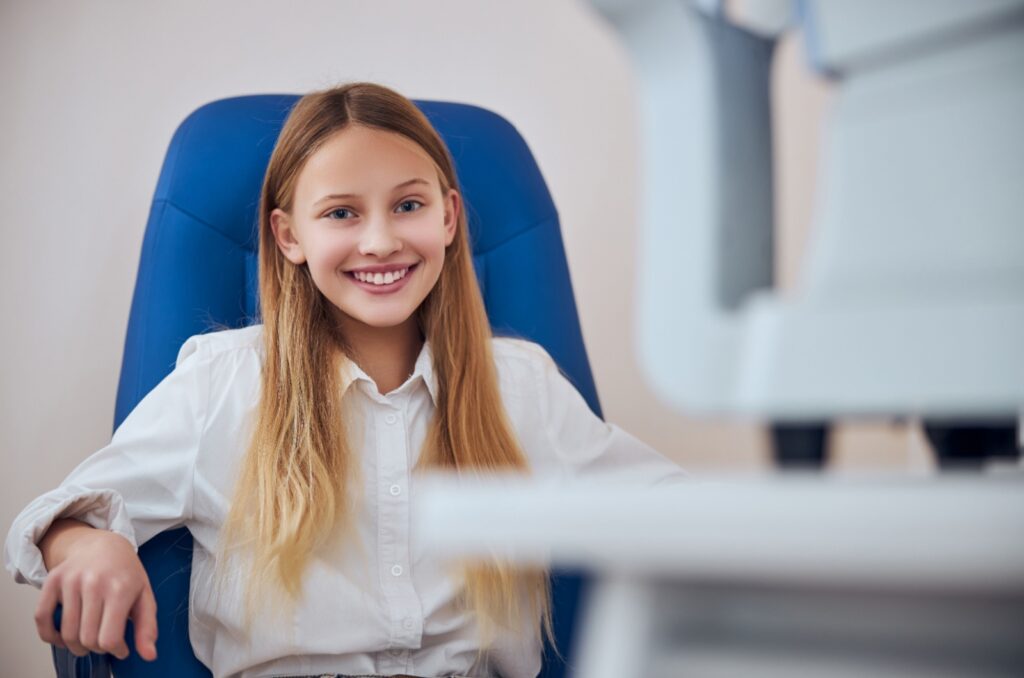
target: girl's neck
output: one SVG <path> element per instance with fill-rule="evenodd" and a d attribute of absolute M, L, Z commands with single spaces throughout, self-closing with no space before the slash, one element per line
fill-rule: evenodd
<path fill-rule="evenodd" d="M 348 318 L 342 320 L 342 331 L 356 363 L 375 383 L 380 394 L 386 394 L 400 387 L 413 372 L 416 360 L 422 348 L 424 341 L 415 318 L 411 316 L 406 322 L 394 327 L 373 327 Z"/>

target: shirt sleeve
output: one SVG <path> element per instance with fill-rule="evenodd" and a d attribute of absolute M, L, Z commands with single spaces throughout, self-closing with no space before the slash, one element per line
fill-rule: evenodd
<path fill-rule="evenodd" d="M 593 413 L 581 395 L 563 374 L 550 356 L 538 346 L 542 359 L 538 361 L 541 415 L 553 448 L 571 476 L 606 479 L 639 484 L 657 485 L 675 483 L 687 476 L 680 466 L 614 424 L 608 424 Z"/>
<path fill-rule="evenodd" d="M 202 344 L 194 336 L 181 347 L 175 369 L 143 398 L 117 429 L 110 443 L 86 459 L 66 477 L 59 487 L 35 499 L 16 518 L 5 541 L 5 565 L 16 581 L 41 587 L 47 574 L 37 543 L 57 518 L 75 518 L 96 528 L 107 529 L 122 535 L 136 548 L 160 532 L 183 524 L 191 518 L 193 503 L 193 475 L 208 403 L 209 361 L 201 355 Z"/>

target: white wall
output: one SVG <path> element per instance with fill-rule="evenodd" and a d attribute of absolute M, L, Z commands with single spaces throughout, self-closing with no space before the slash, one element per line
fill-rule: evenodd
<path fill-rule="evenodd" d="M 56 485 L 74 465 L 109 439 L 116 385 L 131 294 L 147 212 L 166 146 L 177 124 L 198 105 L 227 96 L 266 92 L 301 92 L 351 80 L 377 80 L 413 97 L 471 102 L 495 110 L 513 121 L 533 149 L 560 211 L 586 341 L 607 417 L 690 467 L 745 468 L 763 466 L 763 442 L 756 426 L 691 421 L 660 406 L 640 380 L 632 351 L 631 298 L 633 287 L 637 163 L 629 65 L 610 29 L 579 0 L 308 1 L 288 4 L 266 0 L 146 2 L 135 0 L 5 0 L 0 3 L 0 204 L 4 247 L 0 278 L 0 379 L 0 447 L 6 472 L 0 480 L 0 524 L 5 532 L 16 513 L 35 496 Z M 49 650 L 37 639 L 31 617 L 37 597 L 33 589 L 8 583 L 0 585 L 0 661 L 3 675 L 49 676 Z M 811 110 L 820 110 L 821 94 L 814 94 Z"/>

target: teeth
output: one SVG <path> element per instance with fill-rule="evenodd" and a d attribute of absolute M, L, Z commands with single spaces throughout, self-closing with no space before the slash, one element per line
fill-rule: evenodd
<path fill-rule="evenodd" d="M 409 269 L 405 268 L 397 271 L 383 273 L 376 273 L 354 272 L 354 277 L 358 280 L 368 283 L 378 285 L 383 285 L 390 284 L 402 278 L 407 274 Z"/>

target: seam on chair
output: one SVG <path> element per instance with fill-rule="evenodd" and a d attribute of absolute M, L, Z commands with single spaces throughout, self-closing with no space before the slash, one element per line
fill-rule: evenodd
<path fill-rule="evenodd" d="M 258 252 L 251 252 L 247 250 L 243 256 L 242 281 L 243 296 L 242 301 L 242 311 L 247 323 L 251 325 L 253 321 L 261 320 L 261 311 L 259 301 L 259 256 Z M 249 284 L 249 280 L 250 256 L 255 260 L 256 273 L 255 298 L 255 302 L 252 315 L 246 306 L 250 291 Z"/>
<path fill-rule="evenodd" d="M 163 219 L 163 212 L 168 208 L 173 209 L 206 227 L 246 254 L 252 253 L 247 247 L 238 244 L 236 240 L 212 225 L 179 206 L 168 198 L 153 200 L 153 207 L 161 209 L 161 213 L 157 218 L 156 223 L 161 223 Z M 131 409 L 146 395 L 143 391 L 143 369 L 136 369 L 136 375 L 134 388 L 135 402 Z M 152 245 L 153 252 L 157 252 L 164 237 L 165 229 L 159 227 L 153 235 L 155 239 Z M 139 346 L 146 347 L 149 328 L 149 323 L 145 321 L 140 329 Z M 152 285 L 152 276 L 153 266 L 148 266 L 146 272 L 146 281 L 145 288 L 149 289 Z M 139 363 L 144 365 L 149 357 L 143 355 Z M 115 421 L 117 414 L 117 404 L 115 404 Z M 115 431 L 121 422 L 116 422 Z"/>
<path fill-rule="evenodd" d="M 154 204 L 159 203 L 163 203 L 209 229 L 227 240 L 238 248 L 247 252 L 252 251 L 245 245 L 240 243 L 222 230 L 168 199 L 161 199 L 154 202 Z"/>
<path fill-rule="evenodd" d="M 173 137 L 171 149 L 174 155 L 169 156 L 165 169 L 169 179 L 176 177 L 176 170 L 182 151 L 185 146 L 188 139 L 191 135 L 195 126 L 193 118 L 195 111 L 186 118 L 182 124 L 181 130 L 181 137 L 178 143 L 174 143 Z M 165 173 L 164 168 L 161 171 L 161 178 Z M 166 200 L 166 198 L 160 198 L 160 200 Z"/>
<path fill-rule="evenodd" d="M 140 367 L 149 357 L 142 354 L 140 362 L 136 366 L 136 376 L 133 397 L 134 402 L 132 410 L 144 396 L 142 392 L 143 386 L 143 371 Z M 139 345 L 141 352 L 145 351 L 149 329 L 148 317 L 147 322 L 143 322 L 140 330 Z M 148 289 L 152 287 L 153 266 L 148 266 L 145 272 L 146 278 L 145 287 L 140 289 Z M 163 229 L 158 229 L 154 234 L 154 241 L 152 245 L 152 251 L 157 251 L 161 238 Z M 163 201 L 154 202 L 154 207 L 159 206 L 160 214 L 157 218 L 158 224 L 161 220 L 167 204 Z M 115 431 L 131 411 L 125 413 L 121 420 L 117 421 L 119 403 L 115 403 Z M 133 293 L 132 309 L 134 309 L 135 298 Z M 152 254 L 145 251 L 145 235 L 143 251 L 147 254 Z M 137 285 L 136 292 L 140 291 Z"/>
<path fill-rule="evenodd" d="M 532 231 L 544 224 L 553 221 L 557 221 L 558 217 L 557 212 L 555 214 L 545 217 L 530 224 L 521 230 L 509 236 L 485 250 L 474 252 L 475 256 L 482 256 L 487 255 L 519 237 Z"/>

